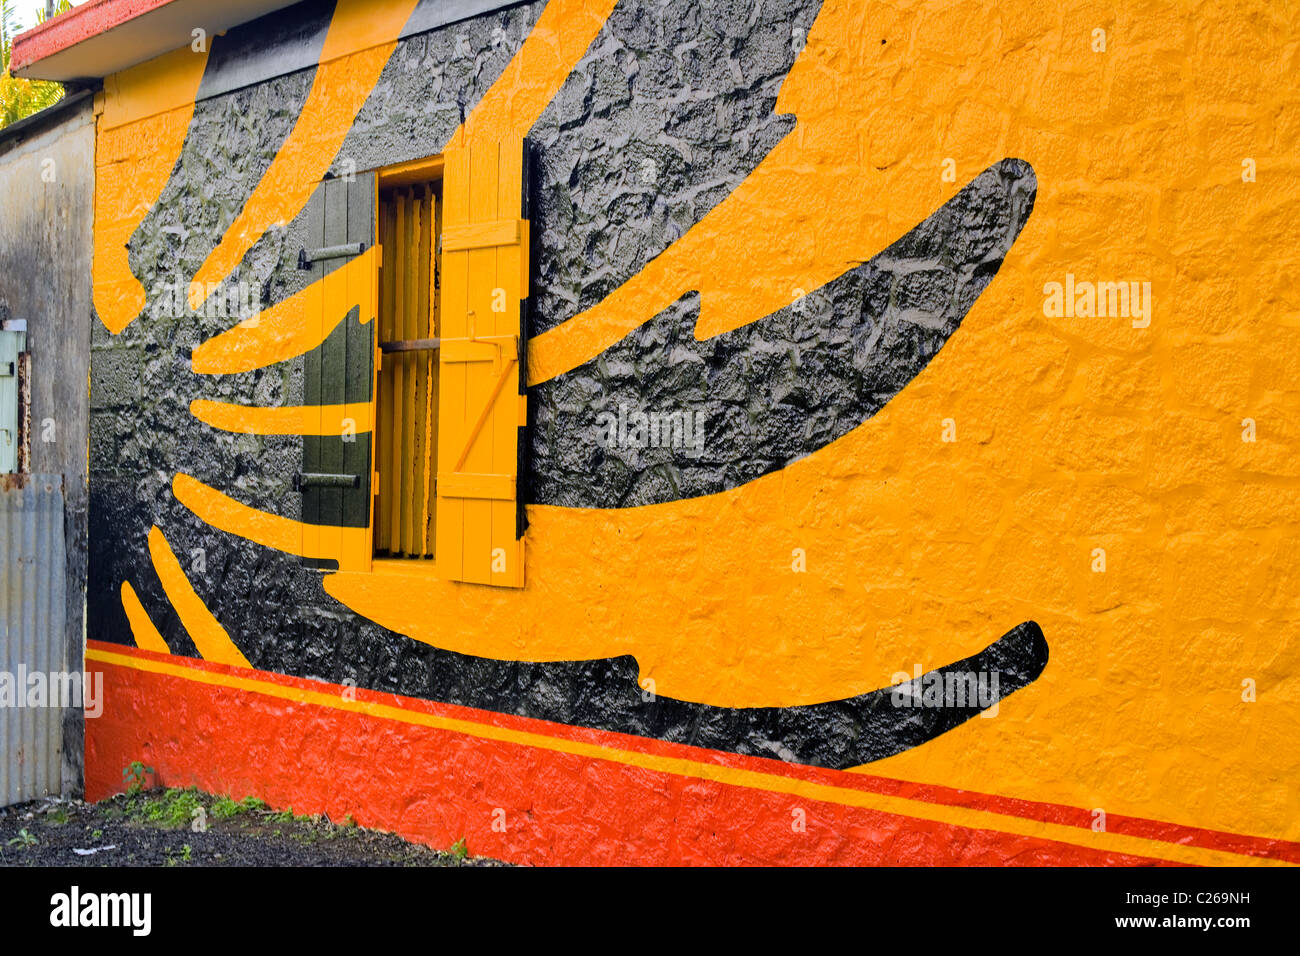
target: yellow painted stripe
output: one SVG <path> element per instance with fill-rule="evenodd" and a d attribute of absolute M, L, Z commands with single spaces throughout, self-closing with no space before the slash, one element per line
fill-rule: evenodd
<path fill-rule="evenodd" d="M 185 47 L 104 79 L 103 112 L 97 123 L 92 276 L 92 295 L 97 317 L 114 336 L 121 332 L 142 313 L 146 300 L 145 290 L 129 265 L 127 243 L 146 214 L 156 203 L 170 177 L 182 149 L 194 108 L 194 101 L 206 66 L 207 52 L 196 53 Z"/>
<path fill-rule="evenodd" d="M 191 308 L 197 309 L 206 298 L 209 284 L 221 282 L 234 269 L 257 240 L 273 225 L 290 222 L 302 209 L 328 169 L 395 47 L 398 35 L 416 6 L 417 0 L 338 0 L 311 89 L 297 121 L 243 208 L 198 271 L 188 293 Z"/>
<path fill-rule="evenodd" d="M 903 797 L 873 793 L 764 772 L 666 756 L 629 751 L 417 711 L 364 700 L 348 700 L 335 693 L 312 691 L 253 678 L 212 672 L 172 662 L 144 660 L 91 647 L 86 653 L 87 659 L 216 686 L 234 688 L 276 699 L 325 707 L 457 733 L 682 776 L 946 824 L 1048 840 L 1091 849 L 1207 866 L 1288 865 L 1282 861 L 1113 833 L 1096 833 L 1090 830 L 1027 819 L 986 810 L 938 805 Z"/>
<path fill-rule="evenodd" d="M 353 434 L 367 432 L 373 406 L 369 403 L 360 403 L 314 406 L 289 406 L 269 407 L 240 405 L 195 398 L 190 405 L 191 414 L 204 423 L 224 431 L 263 435 L 319 435 L 338 436 L 348 433 L 349 427 Z"/>
<path fill-rule="evenodd" d="M 131 584 L 124 580 L 121 586 L 121 600 L 137 647 L 147 650 L 171 654 L 170 649 L 146 612 Z"/>
<path fill-rule="evenodd" d="M 226 277 L 271 225 L 288 222 L 299 213 L 328 168 L 396 45 L 396 38 L 417 0 L 387 0 L 379 5 L 363 0 L 339 0 L 322 52 L 314 83 L 296 124 L 246 204 L 196 274 L 189 293 L 191 308 L 198 309 L 210 288 Z M 464 125 L 454 133 L 448 145 L 466 142 L 493 142 L 504 137 L 525 135 L 557 93 L 610 14 L 617 0 L 551 0 L 510 63 L 472 110 Z M 352 53 L 368 42 L 376 45 Z"/>
<path fill-rule="evenodd" d="M 304 539 L 304 523 L 255 509 L 236 500 L 184 473 L 177 473 L 173 480 L 173 493 L 177 500 L 210 526 L 241 537 L 260 545 L 294 555 L 316 559 L 339 559 L 339 554 L 317 546 L 308 547 Z M 364 546 L 367 528 L 340 528 L 343 552 Z"/>
<path fill-rule="evenodd" d="M 448 146 L 495 143 L 500 140 L 525 136 L 554 97 L 597 35 L 615 6 L 618 0 L 550 0 L 522 45 L 500 76 L 472 109 L 463 126 L 452 138 Z"/>
<path fill-rule="evenodd" d="M 200 374 L 228 374 L 255 370 L 303 355 L 320 345 L 354 306 L 361 306 L 360 320 L 364 325 L 373 318 L 371 303 L 341 301 L 328 303 L 328 310 L 322 311 L 323 278 L 224 332 L 202 343 L 193 350 L 191 361 L 193 372 Z M 366 288 L 363 280 L 375 269 L 375 248 L 371 247 L 342 266 L 343 278 L 332 280 L 341 287 Z M 312 322 L 310 316 L 326 315 L 327 322 Z"/>
<path fill-rule="evenodd" d="M 165 591 L 186 630 L 203 658 L 211 661 L 248 667 L 249 663 L 194 590 L 160 529 L 155 525 L 149 533 L 148 543 L 153 564 Z"/>

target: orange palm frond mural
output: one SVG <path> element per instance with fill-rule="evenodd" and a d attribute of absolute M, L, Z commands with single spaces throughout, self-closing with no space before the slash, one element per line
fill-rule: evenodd
<path fill-rule="evenodd" d="M 170 649 L 141 603 L 130 581 L 123 581 L 121 587 L 121 601 L 137 646 L 143 649 L 166 654 L 170 654 Z"/>
<path fill-rule="evenodd" d="M 106 81 L 105 112 L 98 118 L 92 288 L 96 314 L 109 331 L 117 335 L 139 316 L 146 303 L 146 291 L 130 268 L 127 243 L 166 185 L 180 156 L 208 53 L 182 49 Z"/>
<path fill-rule="evenodd" d="M 156 526 L 150 531 L 148 545 L 154 568 L 165 591 L 187 632 L 203 658 L 217 662 L 247 667 L 250 663 L 234 643 L 229 634 L 215 618 L 198 595 L 162 532 Z"/>
<path fill-rule="evenodd" d="M 999 714 L 885 758 L 900 776 L 1086 806 L 1097 792 L 1132 812 L 1196 823 L 1202 811 L 1243 832 L 1291 832 L 1284 801 L 1258 808 L 1184 794 L 1173 781 L 1270 774 L 1271 753 L 1289 749 L 1287 696 L 1273 655 L 1250 657 L 1275 696 L 1243 718 L 1229 656 L 1177 676 L 1179 690 L 1130 703 L 1111 686 L 1110 663 L 1081 644 L 1094 629 L 1108 647 L 1143 643 L 1132 670 L 1179 659 L 1188 638 L 1225 651 L 1232 643 L 1203 595 L 1258 593 L 1261 571 L 1227 571 L 1229 550 L 1199 550 L 1191 517 L 1170 512 L 1160 493 L 1191 501 L 1189 461 L 1214 461 L 1214 493 L 1260 522 L 1232 532 L 1244 551 L 1283 554 L 1264 524 L 1289 510 L 1288 391 L 1273 365 L 1217 405 L 1201 397 L 1231 390 L 1228 373 L 1191 389 L 1149 430 L 1142 419 L 1184 371 L 1183 347 L 1227 332 L 1205 317 L 1255 279 L 1217 262 L 1223 236 L 1248 221 L 1286 245 L 1295 230 L 1238 185 L 1238 157 L 1206 131 L 1192 156 L 1185 128 L 1149 128 L 1139 91 L 1158 90 L 1166 104 L 1189 104 L 1188 78 L 1230 77 L 1271 109 L 1280 103 L 1206 43 L 1171 47 L 1151 30 L 1100 69 L 1081 26 L 1015 2 L 979 24 L 953 10 L 826 0 L 797 51 L 772 111 L 793 118 L 791 128 L 728 185 L 724 195 L 628 274 L 586 249 L 592 274 L 547 277 L 574 301 L 596 288 L 571 317 L 525 341 L 529 399 L 580 396 L 547 387 L 586 367 L 590 381 L 654 379 L 676 355 L 696 360 L 704 387 L 734 387 L 728 410 L 749 421 L 779 405 L 741 372 L 722 384 L 725 351 L 691 347 L 785 322 L 790 334 L 759 341 L 753 360 L 807 372 L 805 345 L 824 332 L 825 313 L 789 308 L 867 270 L 926 217 L 960 217 L 962 190 L 1023 155 L 1034 218 L 1006 215 L 992 271 L 1007 263 L 949 344 L 872 414 L 778 469 L 745 471 L 723 490 L 687 498 L 664 476 L 648 495 L 609 507 L 549 498 L 528 502 L 528 587 L 514 592 L 444 580 L 417 564 L 377 560 L 372 570 L 328 572 L 319 584 L 328 598 L 413 645 L 481 660 L 534 663 L 632 659 L 632 679 L 668 699 L 724 709 L 787 709 L 848 700 L 895 682 L 899 668 L 973 659 L 1015 622 L 1040 619 L 1056 656 Z M 198 269 L 192 306 L 236 269 L 266 231 L 299 215 L 321 183 L 393 50 L 413 3 L 384 2 L 373 24 L 341 1 L 308 100 L 276 160 Z M 325 397 L 319 405 L 258 403 L 231 377 L 310 357 L 345 323 L 374 324 L 365 303 L 349 301 L 319 325 L 306 317 L 376 262 L 364 256 L 194 346 L 189 370 L 206 393 L 181 407 L 218 432 L 333 437 L 332 419 L 374 424 L 377 405 Z M 550 0 L 505 68 L 443 145 L 458 148 L 529 134 L 619 7 L 616 0 Z M 233 539 L 296 558 L 327 561 L 370 546 L 365 527 L 311 526 L 192 468 L 173 472 L 172 495 L 197 521 Z M 1084 259 L 1099 273 L 1123 275 L 1131 262 L 1152 273 L 1158 297 L 1181 281 L 1191 304 L 1144 336 L 1128 324 L 1065 324 L 1039 313 L 1037 290 Z M 167 175 L 149 171 L 134 195 L 106 180 L 104 230 L 96 229 L 96 306 L 110 331 L 121 331 L 145 303 L 123 247 Z M 234 657 L 156 528 L 148 551 L 171 600 L 216 659 Z M 1138 754 L 1125 737 L 1165 735 L 1182 720 L 1198 734 L 1146 795 L 1127 792 Z M 1238 407 L 1254 403 L 1274 415 L 1274 443 L 1248 447 L 1237 439 Z M 1241 633 L 1268 632 L 1290 608 L 1282 586 L 1259 594 Z M 126 583 L 120 600 L 142 648 L 162 640 Z M 1125 562 L 1123 575 L 1092 576 L 1084 558 L 1100 537 Z M 800 379 L 789 407 L 834 409 L 834 396 Z M 1174 164 L 1198 185 L 1166 205 L 1158 182 Z M 1147 175 L 1134 189 L 1090 180 L 1098 163 Z M 1231 334 L 1263 342 L 1270 320 L 1251 313 Z M 1172 555 L 1191 571 L 1167 587 L 1154 579 Z M 181 141 L 166 133 L 157 168 L 174 165 Z M 1263 742 L 1260 754 L 1235 751 L 1244 725 Z M 1266 12 L 1261 35 L 1282 36 L 1285 16 Z M 1222 278 L 1216 289 L 1186 284 L 1188 270 Z M 1079 752 L 1115 757 L 1081 773 Z M 935 446 L 950 421 L 960 439 Z M 1251 135 L 1272 139 L 1275 127 L 1262 121 Z M 1266 282 L 1270 306 L 1287 296 Z M 648 343 L 630 362 L 628 341 Z M 1224 772 L 1218 753 L 1238 755 Z"/>
<path fill-rule="evenodd" d="M 379 4 L 363 0 L 338 0 L 309 97 L 290 135 L 247 202 L 193 278 L 189 298 L 191 308 L 198 309 L 208 296 L 208 291 L 226 278 L 256 241 L 271 227 L 288 222 L 301 210 L 338 153 L 338 149 L 396 46 L 397 36 L 419 0 L 385 0 Z"/>
<path fill-rule="evenodd" d="M 363 280 L 375 269 L 375 251 L 373 246 L 341 268 L 219 335 L 202 343 L 194 349 L 191 362 L 194 373 L 206 375 L 230 374 L 257 369 L 301 356 L 319 346 L 354 307 L 359 309 L 358 318 L 363 325 L 373 318 L 369 302 L 348 301 L 348 290 L 364 290 L 369 287 Z M 314 321 L 315 317 L 324 315 L 325 322 Z"/>

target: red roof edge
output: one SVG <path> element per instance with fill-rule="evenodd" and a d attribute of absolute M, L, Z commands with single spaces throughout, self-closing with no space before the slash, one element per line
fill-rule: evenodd
<path fill-rule="evenodd" d="M 63 51 L 84 40 L 123 24 L 137 17 L 166 6 L 175 0 L 86 0 L 88 1 L 17 35 L 14 39 L 11 54 L 11 72 L 22 70 L 43 59 Z"/>

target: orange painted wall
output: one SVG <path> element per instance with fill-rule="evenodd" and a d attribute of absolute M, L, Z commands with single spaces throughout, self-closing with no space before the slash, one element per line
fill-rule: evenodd
<path fill-rule="evenodd" d="M 761 317 L 881 251 L 983 169 L 1009 155 L 1029 161 L 1039 180 L 1034 212 L 1001 271 L 937 359 L 875 418 L 809 458 L 725 494 L 622 511 L 531 508 L 524 591 L 478 588 L 391 569 L 326 576 L 324 590 L 362 615 L 416 640 L 468 654 L 519 660 L 564 660 L 632 653 L 659 694 L 722 706 L 782 706 L 846 697 L 973 653 L 1021 620 L 1037 620 L 1053 649 L 1043 676 L 984 718 L 869 768 L 890 778 L 1264 837 L 1300 840 L 1300 548 L 1300 299 L 1298 9 L 1265 3 L 1175 4 L 889 4 L 827 0 L 777 104 L 799 124 L 738 190 L 605 303 L 530 343 L 534 383 L 587 360 L 687 290 L 701 292 L 700 338 Z M 1155 310 L 1147 328 L 1124 318 L 1059 318 L 1044 314 L 1044 285 L 1081 280 L 1150 282 Z M 121 179 L 100 171 L 104 245 L 129 202 Z M 509 76 L 526 123 L 556 69 Z M 551 28 L 591 18 L 583 4 L 553 1 Z M 101 134 L 101 153 L 148 130 L 144 119 Z M 123 279 L 97 258 L 96 290 Z M 220 527 L 220 511 L 185 503 Z M 793 550 L 806 553 L 807 572 L 792 571 Z"/>

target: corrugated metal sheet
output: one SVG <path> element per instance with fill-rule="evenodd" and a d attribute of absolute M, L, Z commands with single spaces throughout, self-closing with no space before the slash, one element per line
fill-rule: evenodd
<path fill-rule="evenodd" d="M 68 669 L 65 657 L 65 556 L 63 488 L 61 475 L 0 475 L 0 629 L 0 681 L 8 681 L 11 694 L 0 694 L 0 806 L 60 793 L 62 746 L 62 709 L 48 692 L 45 706 L 29 707 L 27 674 L 65 673 Z"/>

